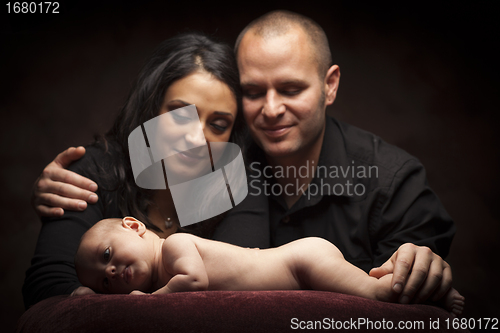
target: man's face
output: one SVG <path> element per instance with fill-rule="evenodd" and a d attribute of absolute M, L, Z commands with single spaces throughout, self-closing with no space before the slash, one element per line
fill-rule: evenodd
<path fill-rule="evenodd" d="M 318 66 L 315 60 L 313 50 L 306 36 L 301 29 L 294 28 L 284 35 L 265 39 L 255 35 L 250 31 L 243 37 L 238 50 L 238 63 L 243 91 L 243 103 L 244 115 L 254 139 L 269 157 L 282 157 L 300 155 L 304 152 L 321 146 L 321 140 L 325 122 L 325 81 L 318 74 Z"/>
<path fill-rule="evenodd" d="M 134 290 L 139 290 L 148 292 L 151 287 L 151 283 L 153 267 L 153 260 L 154 254 L 151 253 L 152 248 L 147 241 L 142 238 L 133 230 L 117 225 L 116 230 L 110 231 L 104 231 L 92 230 L 90 234 L 84 238 L 80 246 L 81 259 L 78 269 L 78 277 L 81 283 L 97 292 L 106 293 L 129 293 Z"/>

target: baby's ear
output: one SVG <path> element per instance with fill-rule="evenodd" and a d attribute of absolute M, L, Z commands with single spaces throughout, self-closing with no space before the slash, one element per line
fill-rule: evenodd
<path fill-rule="evenodd" d="M 144 224 L 138 220 L 133 217 L 128 217 L 122 218 L 122 226 L 127 229 L 130 229 L 136 232 L 141 236 L 146 232 L 146 228 Z"/>

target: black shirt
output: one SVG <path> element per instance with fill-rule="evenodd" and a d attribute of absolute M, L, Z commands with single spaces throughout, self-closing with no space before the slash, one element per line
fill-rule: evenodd
<path fill-rule="evenodd" d="M 263 152 L 255 154 L 261 158 L 249 167 L 255 173 L 249 177 L 249 194 L 246 200 L 246 207 L 253 206 L 262 210 L 262 196 L 269 196 L 269 231 L 262 223 L 254 228 L 253 235 L 261 234 L 260 244 L 246 242 L 245 246 L 265 247 L 264 238 L 270 233 L 269 246 L 279 246 L 300 238 L 313 236 L 325 238 L 337 246 L 349 262 L 367 271 L 382 264 L 405 242 L 427 246 L 444 258 L 448 253 L 455 230 L 454 224 L 437 197 L 428 185 L 424 168 L 418 160 L 402 150 L 385 142 L 375 135 L 327 116 L 324 139 L 315 175 L 309 187 L 301 188 L 302 197 L 289 209 L 280 191 L 292 191 L 282 187 L 276 182 L 265 161 Z M 221 225 L 224 235 L 216 233 L 216 239 L 238 244 L 243 218 L 234 220 L 230 214 Z M 239 227 L 230 231 L 228 226 L 232 224 Z M 281 178 L 278 169 L 274 169 L 274 175 Z M 233 214 L 238 217 L 238 205 Z M 298 177 L 301 170 L 295 170 Z M 315 172 L 310 167 L 308 172 Z M 302 175 L 307 171 L 303 168 Z"/>

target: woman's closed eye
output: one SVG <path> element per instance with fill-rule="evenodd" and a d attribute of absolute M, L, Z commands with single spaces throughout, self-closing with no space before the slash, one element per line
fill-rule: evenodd
<path fill-rule="evenodd" d="M 226 131 L 230 124 L 227 120 L 223 119 L 220 119 L 213 121 L 211 124 L 212 127 L 218 131 L 222 132 Z"/>
<path fill-rule="evenodd" d="M 193 119 L 191 117 L 184 115 L 178 113 L 180 112 L 171 112 L 172 117 L 177 124 L 185 124 L 191 122 Z"/>

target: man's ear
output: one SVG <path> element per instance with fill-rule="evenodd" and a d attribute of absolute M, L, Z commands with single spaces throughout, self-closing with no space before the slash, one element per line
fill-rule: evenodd
<path fill-rule="evenodd" d="M 138 220 L 133 217 L 127 216 L 122 219 L 122 226 L 127 229 L 130 229 L 136 232 L 141 236 L 146 232 L 146 228 L 144 224 Z"/>
<path fill-rule="evenodd" d="M 328 70 L 324 80 L 325 88 L 325 105 L 331 105 L 336 98 L 337 91 L 339 86 L 340 76 L 340 69 L 338 65 L 332 65 Z"/>

